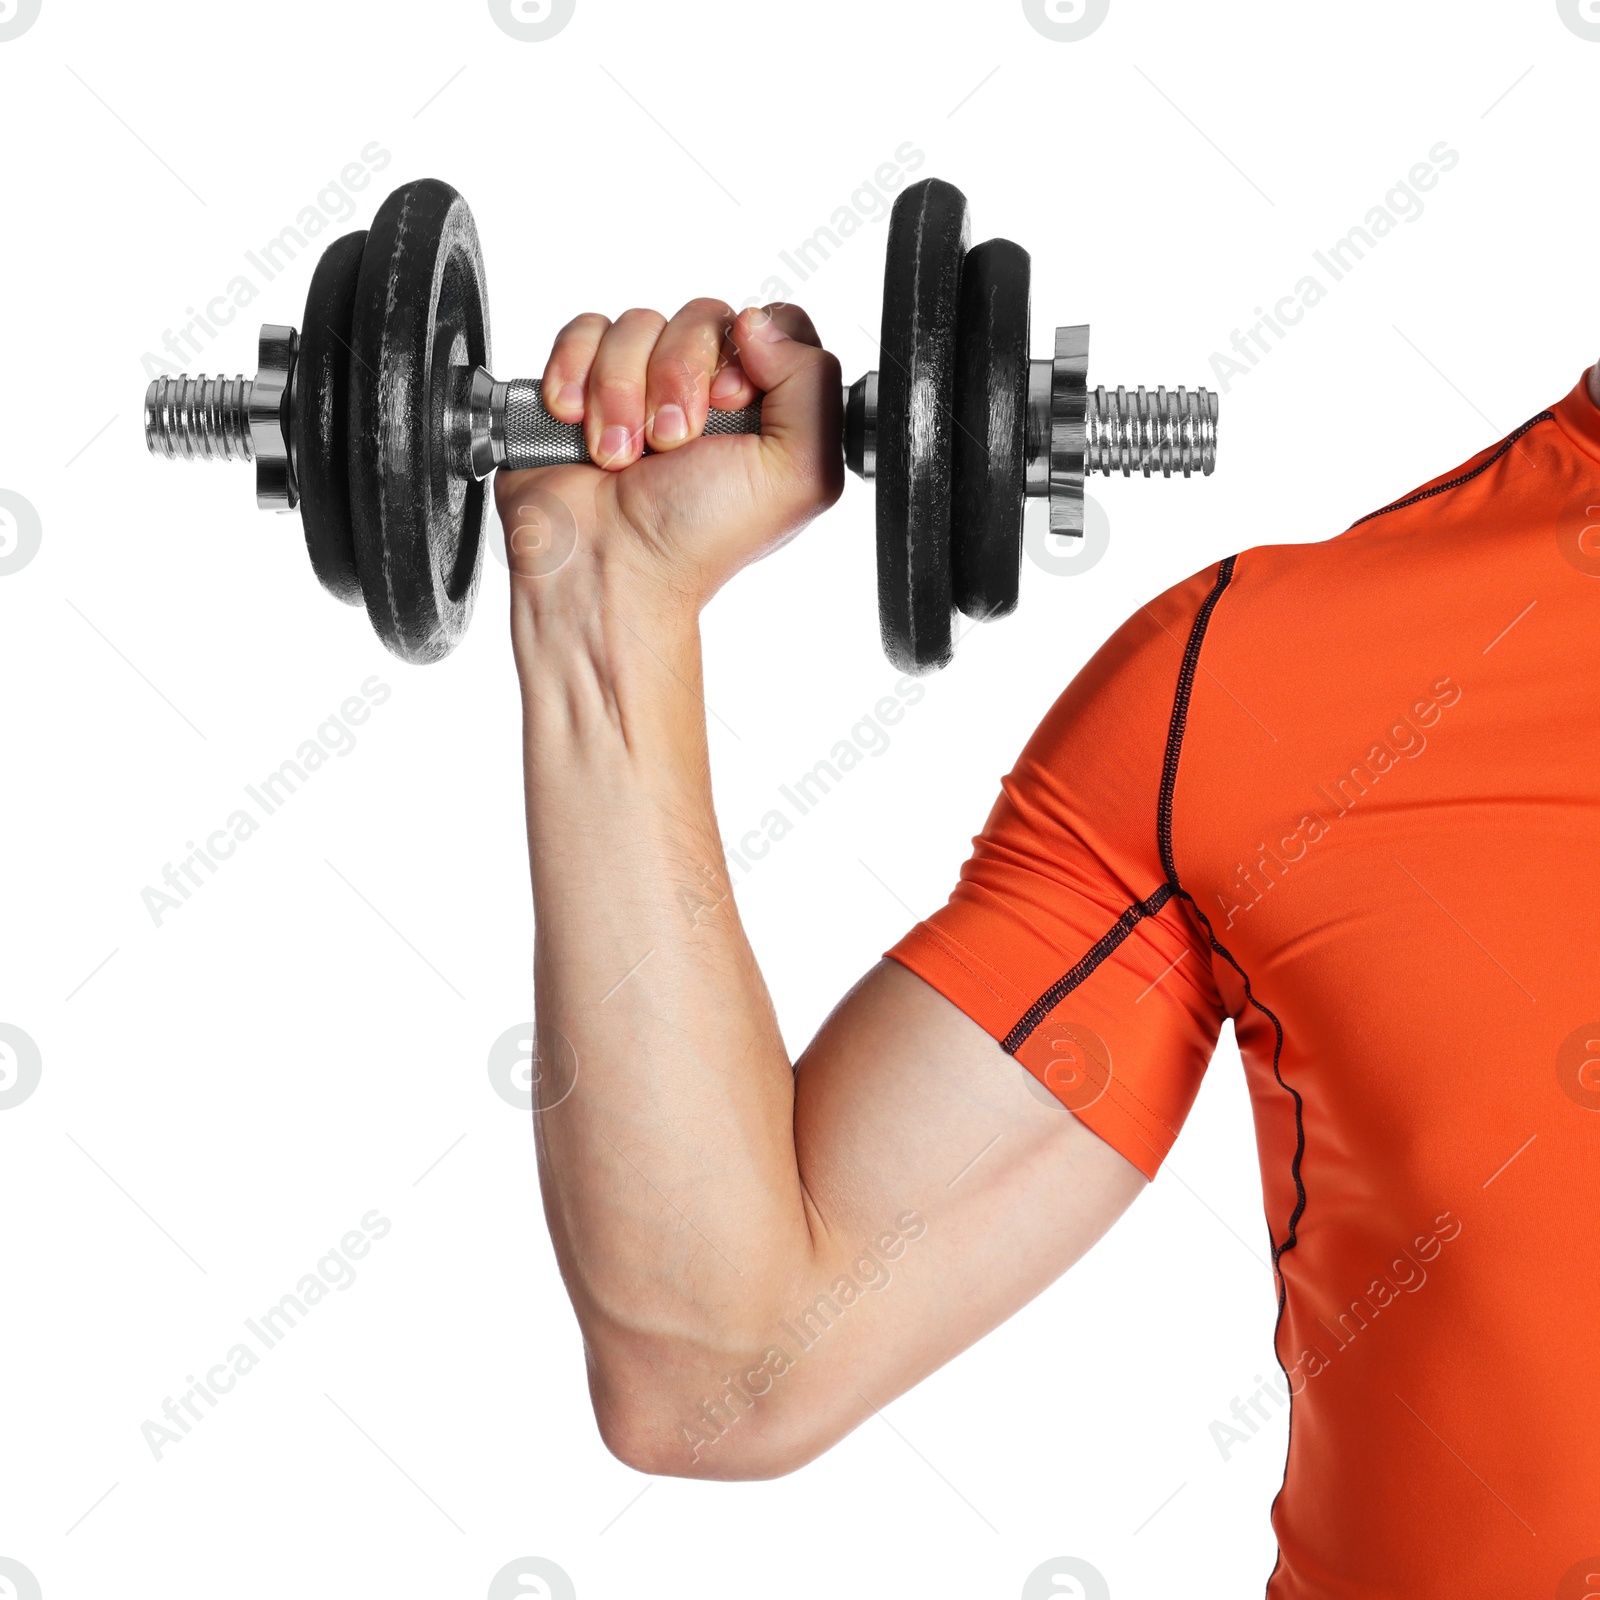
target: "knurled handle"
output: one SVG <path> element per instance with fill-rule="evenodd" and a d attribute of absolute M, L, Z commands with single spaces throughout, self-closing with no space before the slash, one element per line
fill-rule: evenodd
<path fill-rule="evenodd" d="M 590 462 L 582 425 L 563 422 L 550 415 L 543 403 L 539 380 L 508 380 L 506 386 L 504 415 L 505 467 L 512 471 Z M 707 435 L 753 435 L 761 432 L 761 401 L 759 397 L 752 405 L 737 411 L 710 409 L 703 432 Z"/>

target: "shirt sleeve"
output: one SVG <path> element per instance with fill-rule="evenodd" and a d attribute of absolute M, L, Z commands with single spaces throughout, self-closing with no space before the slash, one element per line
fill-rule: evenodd
<path fill-rule="evenodd" d="M 1210 944 L 1162 862 L 1163 779 L 1182 735 L 1173 715 L 1191 633 L 1218 572 L 1214 567 L 1177 586 L 1133 615 L 1092 658 L 1051 708 L 1010 773 L 948 901 L 886 953 L 929 983 L 980 1025 L 1076 1116 L 1152 1179 L 1188 1114 L 1227 1012 L 1213 975 Z"/>

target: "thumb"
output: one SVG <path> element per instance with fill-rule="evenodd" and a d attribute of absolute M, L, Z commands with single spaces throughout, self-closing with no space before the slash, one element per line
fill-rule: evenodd
<path fill-rule="evenodd" d="M 794 512 L 806 518 L 836 500 L 844 482 L 841 443 L 842 401 L 839 362 L 820 346 L 810 319 L 798 306 L 776 304 L 765 309 L 749 308 L 737 317 L 730 334 L 745 373 L 764 394 L 762 402 L 762 458 L 771 475 L 772 486 L 785 498 L 795 496 Z"/>

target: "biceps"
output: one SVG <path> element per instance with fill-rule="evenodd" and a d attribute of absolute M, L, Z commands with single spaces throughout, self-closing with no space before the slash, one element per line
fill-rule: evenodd
<path fill-rule="evenodd" d="M 905 968 L 886 960 L 872 970 L 833 1013 L 797 1066 L 796 1144 L 828 1300 L 841 1307 L 838 1351 L 874 1405 L 900 1392 L 1020 1308 L 1077 1260 L 1128 1206 L 1146 1181 L 1138 1169 L 1094 1134 L 957 1007 Z"/>

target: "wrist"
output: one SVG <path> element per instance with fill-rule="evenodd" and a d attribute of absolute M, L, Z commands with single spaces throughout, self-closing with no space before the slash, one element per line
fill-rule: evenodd
<path fill-rule="evenodd" d="M 698 598 L 672 582 L 641 552 L 608 548 L 599 540 L 582 543 L 559 569 L 536 577 L 513 571 L 511 582 L 511 629 L 527 722 L 547 737 L 569 732 L 593 739 L 609 724 L 631 747 L 650 743 L 657 729 L 675 742 L 682 741 L 684 718 L 703 727 Z"/>

